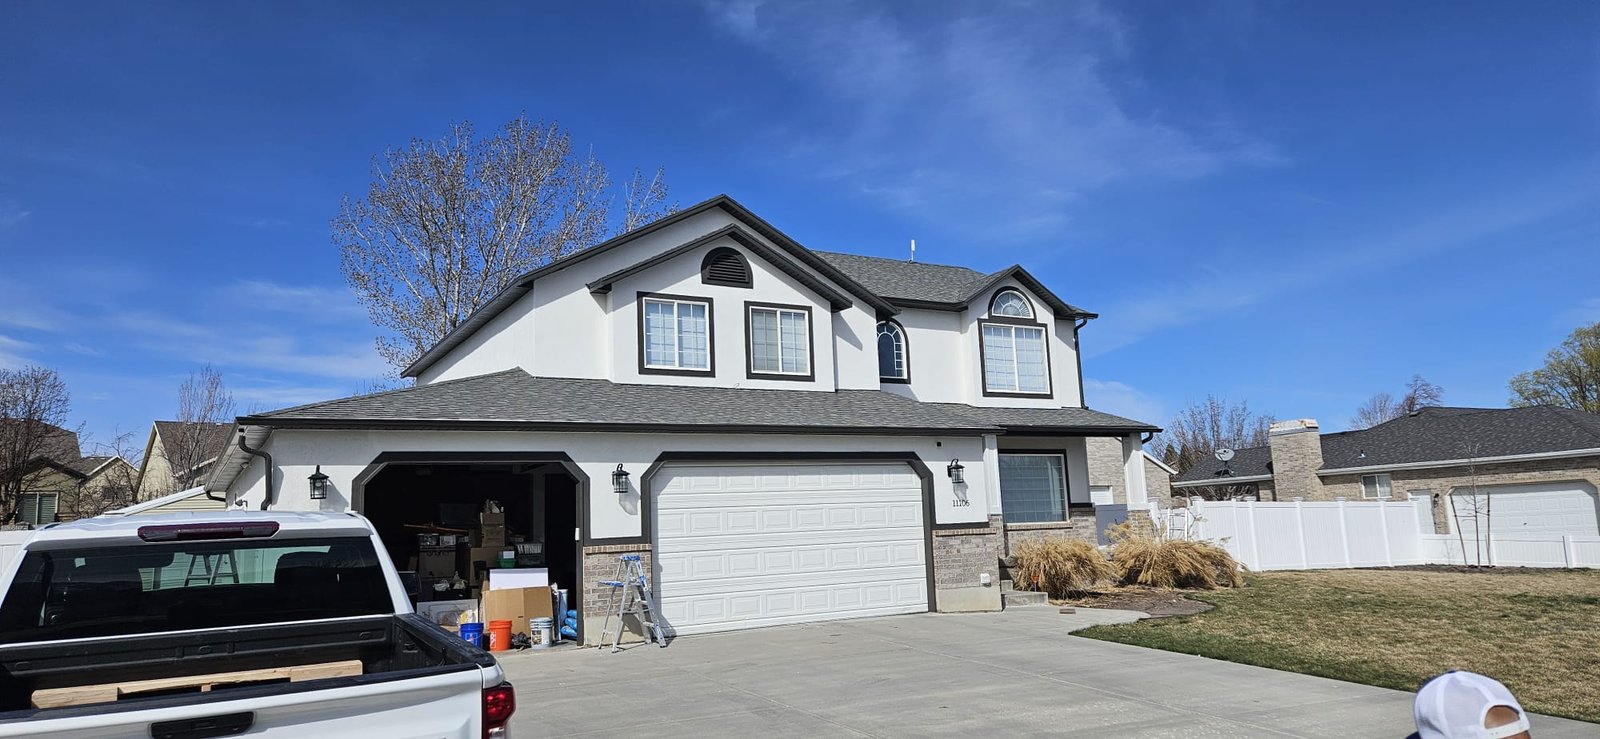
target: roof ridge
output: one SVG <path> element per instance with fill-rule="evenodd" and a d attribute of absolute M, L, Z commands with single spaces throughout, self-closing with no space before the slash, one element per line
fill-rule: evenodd
<path fill-rule="evenodd" d="M 1573 413 L 1586 413 L 1585 411 L 1581 411 L 1554 406 L 1543 405 L 1532 407 L 1547 409 L 1555 412 L 1554 415 L 1563 421 L 1596 439 L 1600 441 L 1600 432 L 1581 423 L 1567 413 L 1569 411 Z"/>
<path fill-rule="evenodd" d="M 939 263 L 935 262 L 921 262 L 909 259 L 900 259 L 850 252 L 816 249 L 810 249 L 817 254 L 837 255 L 865 259 L 870 259 L 905 265 L 937 267 L 965 270 L 981 276 L 990 276 L 969 266 Z"/>
<path fill-rule="evenodd" d="M 242 417 L 270 417 L 280 414 L 310 409 L 335 403 L 404 393 L 502 375 L 518 372 L 531 377 L 525 370 L 518 366 L 505 370 L 421 385 L 413 385 L 408 387 L 349 396 L 278 409 L 263 413 L 251 414 Z"/>

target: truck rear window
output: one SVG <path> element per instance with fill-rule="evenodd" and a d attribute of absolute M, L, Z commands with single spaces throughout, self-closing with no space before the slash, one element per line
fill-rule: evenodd
<path fill-rule="evenodd" d="M 21 642 L 147 633 L 392 613 L 393 606 L 382 570 L 368 537 L 326 539 L 185 542 L 27 552 L 0 608 L 0 641 Z"/>

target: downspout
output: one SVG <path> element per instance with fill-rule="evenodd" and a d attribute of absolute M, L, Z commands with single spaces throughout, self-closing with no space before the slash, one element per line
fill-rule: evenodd
<path fill-rule="evenodd" d="M 272 459 L 270 454 L 264 451 L 247 446 L 244 433 L 241 432 L 238 438 L 238 448 L 250 455 L 261 458 L 264 463 L 265 494 L 260 507 L 262 511 L 268 510 L 275 501 L 275 497 L 273 485 L 273 478 Z"/>
<path fill-rule="evenodd" d="M 1074 335 L 1074 354 L 1076 362 L 1080 396 L 1080 408 L 1087 409 L 1081 352 L 1081 346 L 1079 340 L 1079 330 L 1089 322 L 1090 318 L 1085 317 L 1076 320 L 1073 327 Z"/>

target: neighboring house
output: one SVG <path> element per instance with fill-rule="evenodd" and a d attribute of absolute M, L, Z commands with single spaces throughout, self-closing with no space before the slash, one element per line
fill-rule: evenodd
<path fill-rule="evenodd" d="M 215 499 L 206 493 L 203 487 L 196 487 L 157 498 L 143 501 L 129 506 L 107 511 L 105 515 L 151 515 L 181 512 L 212 512 L 224 510 L 226 506 L 225 501 Z"/>
<path fill-rule="evenodd" d="M 1083 399 L 1078 332 L 1095 315 L 1068 303 L 1019 266 L 987 274 L 964 268 L 809 250 L 727 197 L 717 197 L 521 276 L 403 372 L 416 387 L 240 417 L 236 427 L 249 450 L 228 445 L 206 486 L 250 507 L 360 511 L 375 523 L 396 560 L 415 555 L 415 525 L 435 522 L 471 526 L 481 501 L 499 500 L 509 529 L 541 544 L 551 580 L 570 587 L 588 629 L 599 628 L 618 554 L 639 553 L 654 572 L 663 621 L 678 634 L 891 613 L 999 609 L 998 561 L 1013 540 L 1049 535 L 1095 537 L 1089 442 L 1095 442 L 1111 502 L 1145 506 L 1148 461 L 1140 445 L 1157 427 L 1089 409 Z M 326 475 L 326 498 L 311 498 L 313 474 Z"/>
<path fill-rule="evenodd" d="M 36 526 L 91 515 L 127 499 L 136 473 L 132 465 L 119 456 L 82 456 L 77 433 L 50 425 L 39 453 L 26 465 L 23 490 L 18 499 L 15 523 Z"/>
<path fill-rule="evenodd" d="M 176 421 L 157 421 L 152 424 L 137 478 L 137 500 L 147 501 L 200 484 L 205 480 L 222 449 L 232 441 L 231 424 L 195 423 Z"/>
<path fill-rule="evenodd" d="M 1196 490 L 1226 485 L 1266 500 L 1353 500 L 1427 498 L 1432 506 L 1437 533 L 1453 533 L 1457 522 L 1472 524 L 1474 516 L 1491 516 L 1494 531 L 1600 536 L 1600 415 L 1546 406 L 1507 409 L 1430 408 L 1363 430 L 1321 435 L 1315 420 L 1301 419 L 1273 424 L 1268 446 L 1239 450 L 1229 463 L 1208 459 L 1173 479 L 1173 495 L 1183 496 Z"/>

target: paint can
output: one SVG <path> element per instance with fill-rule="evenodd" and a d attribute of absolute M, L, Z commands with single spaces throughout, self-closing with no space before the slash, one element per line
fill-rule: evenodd
<path fill-rule="evenodd" d="M 548 617 L 542 617 L 529 620 L 530 634 L 533 643 L 532 648 L 536 649 L 547 648 L 552 645 L 553 635 L 553 619 Z"/>

